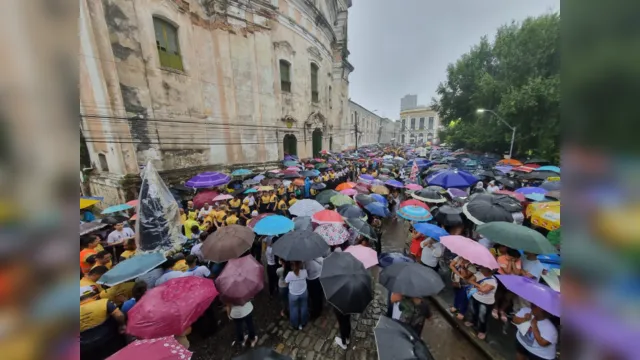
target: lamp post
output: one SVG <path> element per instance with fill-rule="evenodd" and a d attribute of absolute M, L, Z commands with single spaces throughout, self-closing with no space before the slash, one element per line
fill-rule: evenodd
<path fill-rule="evenodd" d="M 514 141 L 515 137 L 516 127 L 511 126 L 494 111 L 493 110 L 485 109 L 479 108 L 481 109 L 477 109 L 477 113 L 481 114 L 487 112 L 492 114 L 497 118 L 510 129 L 512 130 L 511 144 L 510 145 L 509 158 L 511 158 L 512 154 Z"/>

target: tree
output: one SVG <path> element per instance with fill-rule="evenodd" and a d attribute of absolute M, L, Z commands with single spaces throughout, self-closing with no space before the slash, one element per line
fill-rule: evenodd
<path fill-rule="evenodd" d="M 560 62 L 560 15 L 548 14 L 535 18 L 528 18 L 520 24 L 514 22 L 499 29 L 492 44 L 486 37 L 481 38 L 480 42 L 453 64 L 447 66 L 447 80 L 439 84 L 437 91 L 439 98 L 433 100 L 433 104 L 444 124 L 450 124 L 438 134 L 440 139 L 456 148 L 463 147 L 472 150 L 505 153 L 509 151 L 511 131 L 491 114 L 478 114 L 477 109 L 482 108 L 494 110 L 508 123 L 517 128 L 514 146 L 514 157 L 532 155 L 548 158 L 555 161 L 559 160 L 560 130 L 560 82 L 559 78 Z"/>

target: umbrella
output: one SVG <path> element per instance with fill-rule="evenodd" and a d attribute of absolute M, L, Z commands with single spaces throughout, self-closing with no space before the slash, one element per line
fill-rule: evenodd
<path fill-rule="evenodd" d="M 283 216 L 279 215 L 273 215 L 262 219 L 254 225 L 253 230 L 256 234 L 261 235 L 278 235 L 286 233 L 294 229 L 294 225 L 293 221 Z"/>
<path fill-rule="evenodd" d="M 359 204 L 363 206 L 376 202 L 376 201 L 372 196 L 363 194 L 359 194 L 355 196 L 355 201 Z"/>
<path fill-rule="evenodd" d="M 385 182 L 385 185 L 397 188 L 403 188 L 404 186 L 400 181 L 394 180 L 389 180 Z"/>
<path fill-rule="evenodd" d="M 336 211 L 327 209 L 314 213 L 311 217 L 313 222 L 320 224 L 341 224 L 344 222 L 343 217 Z"/>
<path fill-rule="evenodd" d="M 447 191 L 452 198 L 457 197 L 464 198 L 468 196 L 468 194 L 463 190 L 456 188 L 449 188 Z"/>
<path fill-rule="evenodd" d="M 254 177 L 253 176 L 253 180 L 258 181 L 258 182 L 264 179 L 265 179 L 265 175 L 261 174 L 258 175 Z"/>
<path fill-rule="evenodd" d="M 448 193 L 446 188 L 443 187 L 438 185 L 430 185 L 426 187 L 424 187 L 424 190 L 429 190 L 437 192 L 442 195 L 444 195 Z"/>
<path fill-rule="evenodd" d="M 539 187 L 524 187 L 516 190 L 514 191 L 517 193 L 523 194 L 524 195 L 538 193 L 536 194 L 541 194 L 543 195 L 547 193 L 547 190 L 544 189 Z"/>
<path fill-rule="evenodd" d="M 297 230 L 286 234 L 279 238 L 272 246 L 274 254 L 288 261 L 308 261 L 328 254 L 330 250 L 329 246 L 322 236 L 308 229 L 306 230 Z"/>
<path fill-rule="evenodd" d="M 193 353 L 188 350 L 176 340 L 174 336 L 167 336 L 161 338 L 136 340 L 109 357 L 108 360 L 135 360 L 142 359 L 167 360 L 187 360 L 191 359 Z"/>
<path fill-rule="evenodd" d="M 482 199 L 478 199 L 470 202 L 463 205 L 462 210 L 468 219 L 477 225 L 481 225 L 485 223 L 496 221 L 502 221 L 513 222 L 513 218 L 510 212 L 503 207 L 499 205 L 497 200 L 486 201 Z"/>
<path fill-rule="evenodd" d="M 132 280 L 141 275 L 145 274 L 160 265 L 166 261 L 166 259 L 164 255 L 160 253 L 147 253 L 138 255 L 126 261 L 120 262 L 102 276 L 97 282 L 104 285 L 110 286 L 114 286 L 121 283 Z"/>
<path fill-rule="evenodd" d="M 515 189 L 520 187 L 520 182 L 514 179 L 506 177 L 502 177 L 495 180 L 508 188 Z"/>
<path fill-rule="evenodd" d="M 350 234 L 348 230 L 343 226 L 338 224 L 322 224 L 313 231 L 324 239 L 327 244 L 331 246 L 340 245 L 346 242 L 350 238 Z"/>
<path fill-rule="evenodd" d="M 306 164 L 305 167 L 306 168 L 314 169 L 316 167 L 312 164 Z"/>
<path fill-rule="evenodd" d="M 137 213 L 135 214 L 128 219 L 132 221 L 134 220 L 137 220 L 138 215 Z"/>
<path fill-rule="evenodd" d="M 125 203 L 133 207 L 137 207 L 139 203 L 139 200 L 135 199 L 136 200 L 132 200 Z"/>
<path fill-rule="evenodd" d="M 228 200 L 233 199 L 233 196 L 232 196 L 228 194 L 221 194 L 213 198 L 213 202 L 225 201 Z"/>
<path fill-rule="evenodd" d="M 220 275 L 215 280 L 216 285 L 220 292 L 222 302 L 243 305 L 255 297 L 264 288 L 264 269 L 263 265 L 257 262 L 253 256 L 248 255 L 237 259 L 232 259 L 228 261 Z"/>
<path fill-rule="evenodd" d="M 548 191 L 556 191 L 560 190 L 561 186 L 561 181 L 544 181 L 539 187 Z"/>
<path fill-rule="evenodd" d="M 373 176 L 366 174 L 362 174 L 364 175 L 360 175 L 359 179 L 367 181 L 373 181 L 375 178 Z"/>
<path fill-rule="evenodd" d="M 444 197 L 438 192 L 434 190 L 428 189 L 423 189 L 415 192 L 411 194 L 413 198 L 424 201 L 430 203 L 443 203 L 447 201 L 445 197 Z"/>
<path fill-rule="evenodd" d="M 273 191 L 274 189 L 274 187 L 272 186 L 259 186 L 258 189 L 258 191 Z"/>
<path fill-rule="evenodd" d="M 304 216 L 309 217 L 318 212 L 324 210 L 324 206 L 315 200 L 307 199 L 299 200 L 290 207 L 289 212 L 293 215 L 300 217 Z"/>
<path fill-rule="evenodd" d="M 314 171 L 301 171 L 300 174 L 301 176 L 306 177 L 312 177 L 317 176 L 317 173 Z"/>
<path fill-rule="evenodd" d="M 255 236 L 251 228 L 239 225 L 229 225 L 219 229 L 208 236 L 201 249 L 204 258 L 211 261 L 218 262 L 224 262 L 238 257 L 251 248 Z"/>
<path fill-rule="evenodd" d="M 354 204 L 354 200 L 348 196 L 347 196 L 343 194 L 339 194 L 332 196 L 330 199 L 330 203 L 337 207 L 345 205 L 349 205 Z"/>
<path fill-rule="evenodd" d="M 525 251 L 537 254 L 549 254 L 556 253 L 555 247 L 539 232 L 524 226 L 519 225 L 509 222 L 491 222 L 477 227 L 477 232 L 493 242 L 504 245 L 508 247 Z"/>
<path fill-rule="evenodd" d="M 560 228 L 560 204 L 559 200 L 554 202 L 545 202 L 533 203 L 528 206 L 526 210 L 526 216 L 531 218 L 531 222 L 533 225 L 541 227 L 550 231 Z"/>
<path fill-rule="evenodd" d="M 277 186 L 279 185 L 283 182 L 279 179 L 273 178 L 272 179 L 268 179 L 266 183 L 268 184 L 266 185 Z"/>
<path fill-rule="evenodd" d="M 346 182 L 339 184 L 336 188 L 337 191 L 345 190 L 346 189 L 350 189 L 354 188 L 357 184 L 353 182 Z"/>
<path fill-rule="evenodd" d="M 398 207 L 399 208 L 401 208 L 407 206 L 417 206 L 429 211 L 429 206 L 422 202 L 418 200 L 412 199 L 401 202 Z"/>
<path fill-rule="evenodd" d="M 349 227 L 353 229 L 359 234 L 371 240 L 378 241 L 377 236 L 375 232 L 371 226 L 364 220 L 360 218 L 346 218 L 345 221 Z"/>
<path fill-rule="evenodd" d="M 307 216 L 300 216 L 293 218 L 294 224 L 294 230 L 302 230 L 311 229 L 312 231 L 312 226 L 311 217 Z"/>
<path fill-rule="evenodd" d="M 490 251 L 480 243 L 471 239 L 457 235 L 451 235 L 447 236 L 442 236 L 439 241 L 453 253 L 475 264 L 492 269 L 497 269 L 499 266 L 496 260 Z"/>
<path fill-rule="evenodd" d="M 299 172 L 301 168 L 298 166 L 290 166 L 285 169 L 285 172 L 290 171 L 295 172 Z"/>
<path fill-rule="evenodd" d="M 283 178 L 286 179 L 293 179 L 300 178 L 301 176 L 300 174 L 296 172 L 297 173 L 290 173 L 284 174 Z"/>
<path fill-rule="evenodd" d="M 91 221 L 93 222 L 82 223 L 80 224 L 79 229 L 79 235 L 81 236 L 103 228 L 109 225 L 98 221 Z"/>
<path fill-rule="evenodd" d="M 396 211 L 397 215 L 407 220 L 417 222 L 425 222 L 431 220 L 432 216 L 430 212 L 421 207 L 411 205 L 400 208 Z"/>
<path fill-rule="evenodd" d="M 376 194 L 371 194 L 370 196 L 377 202 L 385 206 L 385 207 L 388 206 L 388 202 L 387 198 L 382 195 Z"/>
<path fill-rule="evenodd" d="M 408 184 L 404 187 L 407 189 L 413 191 L 417 191 L 423 189 L 423 187 L 417 184 Z"/>
<path fill-rule="evenodd" d="M 299 186 L 301 187 L 305 185 L 304 179 L 298 178 L 299 179 L 295 179 L 293 182 L 294 185 Z"/>
<path fill-rule="evenodd" d="M 360 183 L 353 189 L 355 190 L 360 194 L 369 194 L 370 192 L 366 184 L 362 184 Z"/>
<path fill-rule="evenodd" d="M 220 194 L 216 191 L 212 190 L 201 190 L 194 196 L 192 200 L 194 204 L 194 207 L 199 209 L 203 207 L 205 203 L 207 203 L 211 204 L 214 198 Z"/>
<path fill-rule="evenodd" d="M 350 246 L 343 252 L 350 253 L 363 264 L 364 267 L 368 269 L 379 264 L 378 259 L 376 251 L 367 246 L 359 245 L 354 246 Z"/>
<path fill-rule="evenodd" d="M 531 164 L 536 164 L 543 165 L 550 164 L 551 162 L 547 160 L 543 159 L 533 158 L 535 159 L 527 160 L 526 163 Z"/>
<path fill-rule="evenodd" d="M 448 205 L 444 205 L 437 208 L 433 211 L 433 216 L 437 223 L 444 226 L 457 226 L 463 224 L 463 220 L 461 216 L 462 212 L 460 208 L 453 207 Z"/>
<path fill-rule="evenodd" d="M 493 194 L 498 195 L 507 195 L 512 197 L 521 202 L 526 201 L 526 199 L 524 195 L 522 193 L 514 192 L 506 190 L 498 190 L 494 192 L 493 193 Z"/>
<path fill-rule="evenodd" d="M 311 188 L 315 190 L 321 190 L 326 188 L 326 184 L 322 183 L 315 183 L 311 185 Z"/>
<path fill-rule="evenodd" d="M 252 172 L 251 170 L 245 169 L 236 169 L 238 170 L 234 170 L 231 174 L 231 176 L 246 176 L 251 174 Z"/>
<path fill-rule="evenodd" d="M 411 258 L 401 253 L 395 252 L 391 253 L 384 253 L 380 254 L 379 259 L 379 265 L 384 268 L 389 266 L 395 263 L 401 262 L 410 263 L 416 262 Z"/>
<path fill-rule="evenodd" d="M 144 295 L 127 314 L 128 318 L 126 332 L 138 338 L 148 339 L 181 334 L 195 322 L 209 307 L 218 294 L 216 287 L 210 279 L 193 276 L 170 279 L 161 285 L 147 291 Z M 135 257 L 124 262 L 132 261 Z"/>
<path fill-rule="evenodd" d="M 246 226 L 251 229 L 254 229 L 255 225 L 261 220 L 266 217 L 276 215 L 275 213 L 262 213 L 264 214 L 260 214 L 255 217 L 253 217 L 248 221 Z"/>
<path fill-rule="evenodd" d="M 436 295 L 444 288 L 444 283 L 438 273 L 432 269 L 417 263 L 407 263 L 400 262 L 391 265 L 383 269 L 380 275 L 380 283 L 389 291 L 411 297 L 424 297 Z"/>
<path fill-rule="evenodd" d="M 291 161 L 285 161 L 284 160 L 283 165 L 287 167 L 294 166 L 300 166 L 300 164 L 298 162 L 290 160 Z"/>
<path fill-rule="evenodd" d="M 103 197 L 80 197 L 80 209 L 83 209 L 91 206 L 103 200 Z"/>
<path fill-rule="evenodd" d="M 416 334 L 414 330 L 398 321 L 393 320 L 385 316 L 380 316 L 374 331 L 378 356 L 380 360 L 394 359 L 413 360 L 434 360 L 426 345 L 420 338 L 420 334 Z"/>
<path fill-rule="evenodd" d="M 326 163 L 317 163 L 315 166 L 316 169 L 324 169 L 330 167 L 330 165 Z"/>
<path fill-rule="evenodd" d="M 114 216 L 109 216 L 102 218 L 100 222 L 104 224 L 113 225 L 124 222 L 125 221 L 128 219 L 126 216 L 116 215 Z"/>
<path fill-rule="evenodd" d="M 490 178 L 494 179 L 500 177 L 504 177 L 505 175 L 506 174 L 498 169 L 491 169 L 489 170 L 485 170 L 478 174 L 478 176 Z"/>
<path fill-rule="evenodd" d="M 471 186 L 479 181 L 479 179 L 473 175 L 465 171 L 454 169 L 452 170 L 444 170 L 435 174 L 430 178 L 428 180 L 429 185 L 434 185 L 441 186 L 444 188 L 466 188 Z"/>
<path fill-rule="evenodd" d="M 511 213 L 514 212 L 519 212 L 523 210 L 522 204 L 514 197 L 506 195 L 500 194 L 497 195 L 488 193 L 474 193 L 469 197 L 469 201 L 472 202 L 483 201 L 495 204 L 507 211 Z"/>
<path fill-rule="evenodd" d="M 290 357 L 279 353 L 274 350 L 275 349 L 263 347 L 258 347 L 250 350 L 236 357 L 232 358 L 232 360 L 294 360 Z"/>
<path fill-rule="evenodd" d="M 561 312 L 561 304 L 560 293 L 554 290 L 549 287 L 531 279 L 520 276 L 512 275 L 496 275 L 502 284 L 510 291 L 528 301 L 536 305 L 554 316 L 560 316 Z"/>
<path fill-rule="evenodd" d="M 554 200 L 560 200 L 561 198 L 560 191 L 550 191 L 544 196 L 547 198 Z"/>
<path fill-rule="evenodd" d="M 340 195 L 340 193 L 336 191 L 331 189 L 327 189 L 322 191 L 316 195 L 315 200 L 319 202 L 321 204 L 325 205 L 330 203 L 330 200 L 333 196 Z"/>
<path fill-rule="evenodd" d="M 450 234 L 445 230 L 439 226 L 427 223 L 418 223 L 413 225 L 416 230 L 421 233 L 429 237 L 439 241 L 441 236 L 446 236 Z"/>
<path fill-rule="evenodd" d="M 542 166 L 537 169 L 537 171 L 550 171 L 559 174 L 561 173 L 560 168 L 556 166 L 546 165 L 547 166 Z"/>
<path fill-rule="evenodd" d="M 199 174 L 185 182 L 185 186 L 195 188 L 209 188 L 218 186 L 226 184 L 231 180 L 230 176 L 222 173 L 216 172 L 204 172 Z"/>
<path fill-rule="evenodd" d="M 253 179 L 250 179 L 243 181 L 243 183 L 244 186 L 250 186 L 257 185 L 261 182 L 259 180 Z"/>
<path fill-rule="evenodd" d="M 371 276 L 366 270 L 362 263 L 351 254 L 346 252 L 338 253 L 333 252 L 324 261 L 319 279 L 323 289 L 325 297 L 330 304 L 344 314 L 355 314 L 364 312 L 367 307 L 373 298 L 372 280 Z"/>
<path fill-rule="evenodd" d="M 341 190 L 340 193 L 341 194 L 348 196 L 354 196 L 358 194 L 357 190 L 353 189 L 344 189 L 346 190 Z"/>
<path fill-rule="evenodd" d="M 378 194 L 386 195 L 390 193 L 388 188 L 384 186 L 380 185 L 376 185 L 378 186 L 373 186 L 371 189 L 372 192 Z"/>
<path fill-rule="evenodd" d="M 538 193 L 533 193 L 529 194 L 527 194 L 526 193 L 525 198 L 532 201 L 543 201 L 546 199 L 546 195 L 545 195 Z"/>
<path fill-rule="evenodd" d="M 502 159 L 496 164 L 501 165 L 520 166 L 524 165 L 523 164 L 523 163 L 517 160 L 513 159 Z"/>
<path fill-rule="evenodd" d="M 120 204 L 118 205 L 110 206 L 102 211 L 102 214 L 110 214 L 125 211 L 133 208 L 135 207 L 127 204 Z"/>
<path fill-rule="evenodd" d="M 253 193 L 257 193 L 259 191 L 255 188 L 250 188 L 244 191 L 245 194 Z"/>
<path fill-rule="evenodd" d="M 387 217 L 391 214 L 387 207 L 382 204 L 378 202 L 374 202 L 365 206 L 365 209 L 368 211 L 373 215 L 381 217 Z"/>
<path fill-rule="evenodd" d="M 358 206 L 354 205 L 343 205 L 338 207 L 337 208 L 337 212 L 342 216 L 346 218 L 361 218 L 366 217 L 366 215 L 364 211 Z"/>

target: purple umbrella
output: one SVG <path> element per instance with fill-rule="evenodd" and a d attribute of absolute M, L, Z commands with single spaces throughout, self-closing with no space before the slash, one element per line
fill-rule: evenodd
<path fill-rule="evenodd" d="M 561 304 L 560 293 L 554 290 L 549 287 L 531 279 L 515 275 L 496 275 L 503 285 L 510 291 L 528 301 L 536 305 L 546 311 L 555 316 L 560 316 L 561 310 Z"/>
<path fill-rule="evenodd" d="M 397 188 L 403 188 L 404 186 L 405 185 L 401 182 L 396 180 L 389 180 L 385 182 L 386 185 Z"/>
<path fill-rule="evenodd" d="M 375 179 L 373 176 L 366 174 L 364 174 L 360 176 L 360 178 L 365 180 L 372 181 Z"/>
<path fill-rule="evenodd" d="M 261 174 L 256 176 L 253 179 L 253 180 L 260 181 L 264 179 L 265 177 L 265 176 Z"/>
<path fill-rule="evenodd" d="M 297 159 L 293 156 L 289 155 L 285 155 L 284 157 L 284 161 L 294 161 Z"/>
<path fill-rule="evenodd" d="M 540 194 L 545 195 L 548 191 L 544 189 L 539 187 L 525 187 L 523 188 L 518 189 L 514 192 L 519 193 L 520 193 L 524 195 L 533 194 Z"/>
<path fill-rule="evenodd" d="M 226 184 L 231 180 L 231 177 L 223 173 L 215 172 L 203 172 L 188 180 L 185 184 L 185 186 L 195 188 L 209 188 Z"/>
<path fill-rule="evenodd" d="M 460 189 L 454 188 L 449 188 L 448 191 L 452 198 L 455 197 L 459 197 L 464 198 L 469 196 L 465 191 Z"/>
<path fill-rule="evenodd" d="M 512 166 L 508 166 L 504 165 L 506 166 L 495 166 L 495 170 L 496 169 L 504 173 L 510 172 L 513 167 Z"/>
<path fill-rule="evenodd" d="M 222 302 L 243 305 L 257 295 L 264 288 L 264 267 L 253 258 L 253 256 L 248 255 L 237 259 L 233 259 L 229 260 L 224 269 L 215 281 L 216 287 L 220 293 Z"/>

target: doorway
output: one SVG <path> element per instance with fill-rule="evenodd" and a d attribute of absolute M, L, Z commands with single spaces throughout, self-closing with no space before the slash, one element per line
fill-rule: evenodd
<path fill-rule="evenodd" d="M 312 136 L 312 153 L 313 157 L 318 157 L 320 156 L 320 152 L 322 149 L 322 130 L 319 128 L 317 128 L 313 131 Z"/>
<path fill-rule="evenodd" d="M 283 150 L 285 155 L 297 155 L 297 138 L 292 134 L 287 134 L 284 136 L 283 143 Z"/>

